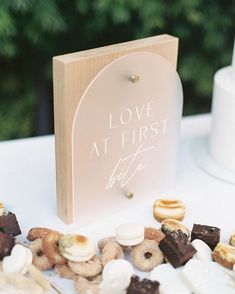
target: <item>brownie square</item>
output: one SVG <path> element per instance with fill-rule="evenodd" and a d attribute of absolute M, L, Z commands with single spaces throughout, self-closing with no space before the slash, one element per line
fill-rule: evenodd
<path fill-rule="evenodd" d="M 131 281 L 126 293 L 129 294 L 159 294 L 159 289 L 160 283 L 156 281 L 152 281 L 148 279 L 139 280 L 141 279 L 137 276 L 132 276 L 131 279 Z"/>
<path fill-rule="evenodd" d="M 16 222 L 11 224 L 10 224 L 4 227 L 1 227 L 0 230 L 1 231 L 4 233 L 5 233 L 12 236 L 17 236 L 21 234 L 21 232 L 18 222 Z"/>
<path fill-rule="evenodd" d="M 14 214 L 10 212 L 8 214 L 4 214 L 0 216 L 0 227 L 3 227 L 8 225 L 11 224 L 15 223 L 17 220 L 15 214 Z"/>
<path fill-rule="evenodd" d="M 159 248 L 160 248 L 164 255 L 173 266 L 175 268 L 176 268 L 184 264 L 190 259 L 191 259 L 196 252 L 197 252 L 195 248 L 193 247 L 185 234 L 180 231 L 176 231 L 169 234 L 167 234 L 164 239 L 161 240 L 159 244 Z"/>
<path fill-rule="evenodd" d="M 204 225 L 196 224 L 194 224 L 193 227 L 191 234 L 191 241 L 196 240 L 194 239 L 199 239 L 203 241 L 213 250 L 219 242 L 220 240 L 220 229 L 216 227 Z"/>
<path fill-rule="evenodd" d="M 12 249 L 15 244 L 15 239 L 12 237 L 4 233 L 0 232 L 0 260 L 1 260 L 6 256 L 10 255 Z"/>
<path fill-rule="evenodd" d="M 21 234 L 21 231 L 18 223 L 15 214 L 11 213 L 8 213 L 8 214 L 0 216 L 0 231 L 4 233 L 8 234 L 12 236 L 16 236 Z"/>

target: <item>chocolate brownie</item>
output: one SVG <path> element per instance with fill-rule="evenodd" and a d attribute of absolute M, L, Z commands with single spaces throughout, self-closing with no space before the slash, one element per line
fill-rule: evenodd
<path fill-rule="evenodd" d="M 159 294 L 159 289 L 160 283 L 156 281 L 152 281 L 148 279 L 139 280 L 141 279 L 137 276 L 132 276 L 131 279 L 131 281 L 126 293 L 129 294 Z"/>
<path fill-rule="evenodd" d="M 164 255 L 173 266 L 175 268 L 176 268 L 184 264 L 190 259 L 194 256 L 193 255 L 197 252 L 196 250 L 191 244 L 187 237 L 183 232 L 179 231 L 175 231 L 170 234 L 169 232 L 165 237 L 165 238 L 160 241 L 159 246 Z"/>
<path fill-rule="evenodd" d="M 0 216 L 0 231 L 4 233 L 8 234 L 12 236 L 16 236 L 21 234 L 21 231 L 15 215 L 15 214 L 9 212 L 8 214 L 4 214 Z"/>
<path fill-rule="evenodd" d="M 199 239 L 203 241 L 213 250 L 219 242 L 220 240 L 220 229 L 216 227 L 204 225 L 196 224 L 194 224 L 193 227 L 191 234 L 191 241 L 196 240 L 194 239 Z"/>
<path fill-rule="evenodd" d="M 15 239 L 7 234 L 0 232 L 0 260 L 1 260 L 6 256 L 10 255 L 12 249 L 15 244 Z"/>

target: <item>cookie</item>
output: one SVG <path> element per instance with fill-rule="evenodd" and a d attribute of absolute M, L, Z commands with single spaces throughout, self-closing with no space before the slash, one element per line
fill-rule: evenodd
<path fill-rule="evenodd" d="M 156 220 L 160 222 L 161 222 L 166 219 L 173 219 L 181 221 L 183 220 L 185 213 L 185 207 L 181 200 L 161 199 L 159 199 L 154 202 L 153 211 L 153 215 Z"/>
<path fill-rule="evenodd" d="M 136 223 L 123 223 L 125 224 L 121 224 L 116 230 L 116 232 L 115 237 L 117 242 L 122 245 L 129 246 L 133 246 L 141 243 L 144 239 L 144 230 L 145 232 L 144 226 L 141 225 Z"/>
<path fill-rule="evenodd" d="M 95 254 L 95 249 L 94 245 L 92 241 L 86 237 L 81 235 L 74 235 L 69 234 L 62 236 L 59 241 L 59 245 L 60 253 L 68 260 L 76 262 L 84 262 L 90 260 Z"/>

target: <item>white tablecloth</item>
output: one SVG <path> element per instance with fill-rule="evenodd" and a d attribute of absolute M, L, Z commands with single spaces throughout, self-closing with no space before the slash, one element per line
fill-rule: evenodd
<path fill-rule="evenodd" d="M 0 145 L 0 201 L 4 203 L 9 210 L 16 213 L 23 232 L 21 239 L 24 240 L 28 230 L 34 226 L 44 226 L 54 228 L 64 232 L 75 232 L 85 234 L 96 240 L 107 235 L 113 234 L 116 226 L 125 221 L 137 221 L 149 226 L 159 224 L 152 218 L 152 209 L 153 199 L 148 199 L 140 205 L 101 220 L 95 224 L 80 228 L 75 224 L 67 226 L 56 215 L 55 163 L 54 144 L 54 136 L 45 136 L 41 137 L 1 142 Z M 180 151 L 179 157 L 177 178 L 177 184 L 173 190 L 168 192 L 163 196 L 168 195 L 173 198 L 180 198 L 186 205 L 186 215 L 184 223 L 191 228 L 194 223 L 206 224 L 220 227 L 222 230 L 222 240 L 227 242 L 231 232 L 235 229 L 235 186 L 219 180 L 210 176 L 198 167 L 194 160 L 192 153 L 192 148 L 195 143 L 202 138 L 208 135 L 210 127 L 210 115 L 201 115 L 199 116 L 186 117 L 182 121 L 182 125 Z M 65 293 L 72 293 L 71 283 L 62 281 L 58 281 Z M 156 195 L 157 198 L 162 195 Z"/>

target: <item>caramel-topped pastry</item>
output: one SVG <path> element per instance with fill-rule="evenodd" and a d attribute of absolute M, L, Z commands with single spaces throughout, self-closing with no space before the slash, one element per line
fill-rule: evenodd
<path fill-rule="evenodd" d="M 185 213 L 185 207 L 181 200 L 174 199 L 157 199 L 154 204 L 153 209 L 153 215 L 156 220 L 160 222 L 161 222 L 166 219 L 173 219 L 181 221 L 183 220 Z"/>
<path fill-rule="evenodd" d="M 235 231 L 231 234 L 230 241 L 230 245 L 235 247 Z"/>
<path fill-rule="evenodd" d="M 161 229 L 164 234 L 170 233 L 174 231 L 178 231 L 178 230 L 182 232 L 188 237 L 190 236 L 190 230 L 179 221 L 178 221 L 174 219 L 165 219 L 161 224 Z"/>
<path fill-rule="evenodd" d="M 232 246 L 227 244 L 219 243 L 215 248 L 212 254 L 212 256 L 213 260 L 217 262 L 223 266 L 231 270 L 232 270 L 234 265 L 235 265 L 235 248 Z"/>

